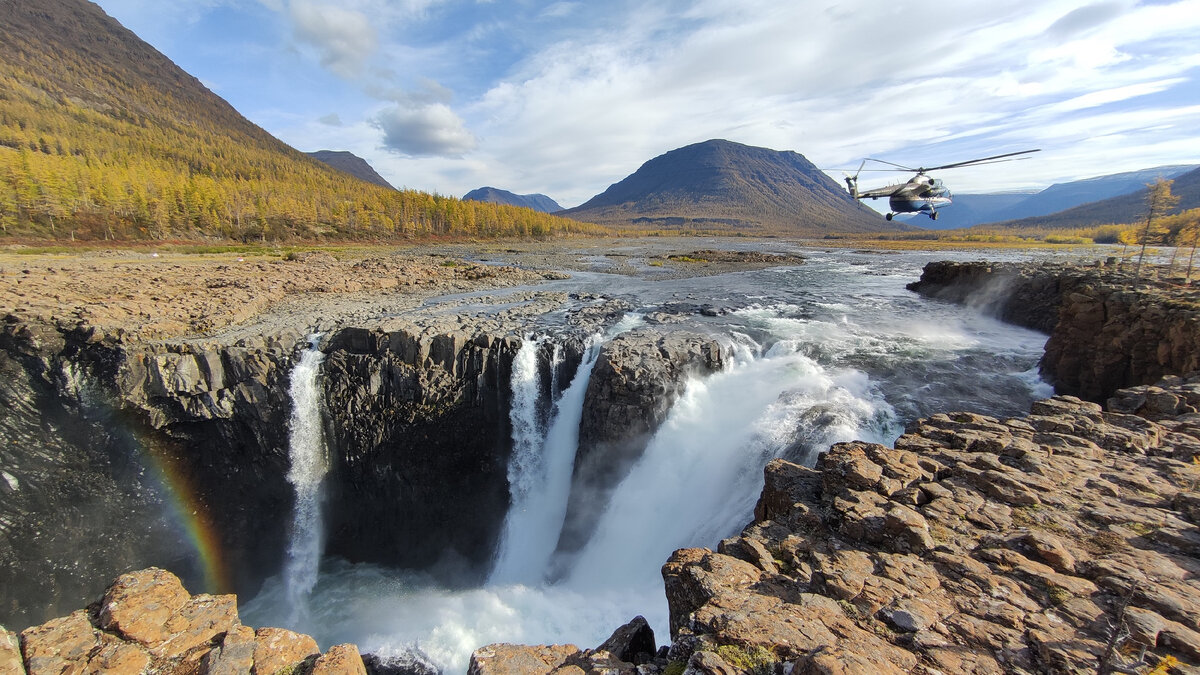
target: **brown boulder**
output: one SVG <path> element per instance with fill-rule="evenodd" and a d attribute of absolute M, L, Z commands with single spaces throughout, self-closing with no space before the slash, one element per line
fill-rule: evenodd
<path fill-rule="evenodd" d="M 473 651 L 467 675 L 548 675 L 566 664 L 568 660 L 579 655 L 582 651 L 574 645 L 554 645 L 526 646 L 506 644 L 491 644 Z"/>
<path fill-rule="evenodd" d="M 342 644 L 331 647 L 326 654 L 319 657 L 314 664 L 310 675 L 366 675 L 366 670 L 362 659 L 356 646 L 352 644 Z"/>
<path fill-rule="evenodd" d="M 19 640 L 15 634 L 0 626 L 0 675 L 24 675 L 25 671 L 21 654 Z"/>
<path fill-rule="evenodd" d="M 107 590 L 102 598 L 98 624 L 101 629 L 117 633 L 127 639 L 153 648 L 172 636 L 173 631 L 167 624 L 174 614 L 188 602 L 190 596 L 176 576 L 157 567 L 144 570 L 121 575 Z"/>
<path fill-rule="evenodd" d="M 238 626 L 225 634 L 220 644 L 206 653 L 200 665 L 200 675 L 237 675 L 250 672 L 254 664 L 255 642 L 255 630 L 246 626 Z"/>
<path fill-rule="evenodd" d="M 79 610 L 67 616 L 51 620 L 39 626 L 29 628 L 21 633 L 21 642 L 24 661 L 30 675 L 57 674 L 67 672 L 81 672 L 88 661 L 89 656 L 99 643 L 99 634 L 89 621 L 86 610 Z"/>
<path fill-rule="evenodd" d="M 309 658 L 321 654 L 315 639 L 283 628 L 266 627 L 255 630 L 254 673 L 261 675 L 265 675 L 302 662 Z"/>

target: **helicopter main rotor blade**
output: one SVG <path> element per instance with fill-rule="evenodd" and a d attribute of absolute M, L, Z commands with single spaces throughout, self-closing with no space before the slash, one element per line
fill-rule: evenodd
<path fill-rule="evenodd" d="M 868 161 L 873 161 L 895 167 L 900 170 L 909 171 L 919 171 L 916 169 L 884 160 L 881 160 L 873 158 L 868 158 L 863 162 Z"/>
<path fill-rule="evenodd" d="M 954 168 L 986 163 L 998 163 L 993 160 L 1010 161 L 1003 158 L 1009 158 L 1041 151 L 1039 149 L 1027 150 L 960 162 L 939 166 L 922 168 L 918 171 L 924 172 Z"/>

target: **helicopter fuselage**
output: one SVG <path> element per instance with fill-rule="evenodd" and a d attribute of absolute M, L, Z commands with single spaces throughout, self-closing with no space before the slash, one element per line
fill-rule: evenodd
<path fill-rule="evenodd" d="M 952 195 L 949 189 L 945 187 L 940 179 L 933 179 L 920 174 L 909 181 L 899 190 L 889 196 L 889 206 L 894 213 L 923 213 L 932 217 L 940 209 L 952 203 Z"/>

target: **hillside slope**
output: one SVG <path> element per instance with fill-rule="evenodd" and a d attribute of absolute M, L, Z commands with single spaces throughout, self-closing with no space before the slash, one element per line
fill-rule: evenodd
<path fill-rule="evenodd" d="M 0 236 L 115 239 L 212 238 L 248 239 L 409 237 L 436 234 L 487 236 L 543 234 L 596 228 L 524 209 L 457 200 L 413 191 L 398 192 L 371 185 L 331 168 L 276 140 L 93 4 L 82 0 L 39 0 L 35 2 L 0 2 L 0 159 Z"/>
<path fill-rule="evenodd" d="M 1145 218 L 1147 189 L 1143 188 L 1134 192 L 1082 205 L 1047 215 L 994 223 L 992 227 L 1035 227 L 1068 228 L 1085 227 L 1107 224 L 1126 224 L 1136 222 Z M 1173 179 L 1172 193 L 1181 198 L 1172 213 L 1200 207 L 1200 169 L 1194 169 Z"/>
<path fill-rule="evenodd" d="M 390 189 L 395 189 L 392 185 L 376 172 L 374 168 L 364 159 L 348 151 L 340 151 L 321 150 L 313 152 L 304 153 L 338 170 L 349 174 L 367 182 Z"/>
<path fill-rule="evenodd" d="M 563 207 L 550 197 L 539 193 L 520 195 L 504 190 L 492 187 L 481 187 L 467 193 L 462 199 L 524 207 L 547 213 L 554 213 L 563 210 Z"/>
<path fill-rule="evenodd" d="M 563 211 L 562 215 L 615 226 L 657 229 L 693 229 L 808 234 L 875 231 L 902 227 L 883 220 L 877 213 L 859 203 L 800 154 L 749 146 L 724 140 L 710 140 L 670 151 L 646 162 L 637 171 L 579 207 Z"/>

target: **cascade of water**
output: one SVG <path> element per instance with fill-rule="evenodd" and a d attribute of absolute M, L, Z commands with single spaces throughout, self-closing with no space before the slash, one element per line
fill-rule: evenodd
<path fill-rule="evenodd" d="M 310 345 L 292 372 L 289 391 L 293 404 L 289 425 L 289 470 L 286 478 L 294 486 L 295 502 L 289 542 L 283 575 L 290 612 L 290 621 L 294 626 L 307 615 L 307 599 L 317 581 L 322 544 L 321 485 L 329 464 L 321 422 L 319 372 L 325 354 L 318 349 L 319 334 L 309 337 Z"/>
<path fill-rule="evenodd" d="M 538 415 L 538 404 L 541 397 L 538 354 L 544 338 L 535 339 L 531 336 L 526 336 L 513 361 L 510 385 L 512 396 L 510 411 L 510 420 L 512 427 L 512 449 L 507 474 L 510 496 L 510 506 L 491 578 L 509 581 L 511 576 L 524 572 L 524 555 L 530 539 L 538 534 L 530 531 L 534 514 L 528 503 L 543 479 L 544 468 L 542 459 L 543 431 Z"/>
<path fill-rule="evenodd" d="M 585 394 L 592 370 L 600 351 L 601 339 L 598 335 L 589 340 L 581 363 L 574 377 L 556 404 L 544 439 L 539 444 L 540 450 L 536 483 L 528 490 L 520 504 L 514 503 L 506 520 L 505 535 L 498 560 L 489 580 L 493 584 L 513 583 L 536 584 L 542 582 L 564 522 Z"/>
<path fill-rule="evenodd" d="M 564 356 L 562 347 L 558 342 L 552 343 L 552 348 L 549 365 L 551 377 L 550 392 L 550 399 L 552 402 L 557 401 L 561 393 L 559 380 L 560 380 L 559 370 L 564 362 Z"/>
<path fill-rule="evenodd" d="M 568 585 L 578 588 L 652 587 L 657 582 L 659 565 L 677 548 L 687 546 L 712 546 L 744 525 L 761 486 L 762 465 L 771 458 L 854 438 L 887 441 L 890 407 L 871 393 L 866 377 L 856 371 L 829 371 L 801 353 L 750 358 L 708 378 L 691 380 L 642 456 L 615 490 L 589 542 L 579 554 L 567 578 Z"/>

